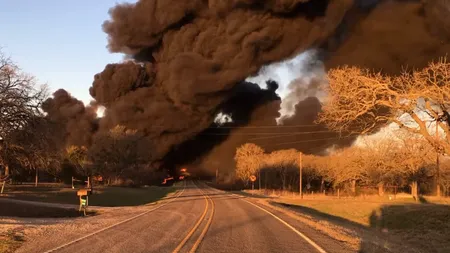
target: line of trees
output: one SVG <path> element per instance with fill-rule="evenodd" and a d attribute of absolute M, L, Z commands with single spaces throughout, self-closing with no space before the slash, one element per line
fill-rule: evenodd
<path fill-rule="evenodd" d="M 131 184 L 143 184 L 159 182 L 164 175 L 150 167 L 151 158 L 150 143 L 141 133 L 121 126 L 117 126 L 109 131 L 101 132 L 94 136 L 93 144 L 89 148 L 82 146 L 67 146 L 65 142 L 66 128 L 46 117 L 41 107 L 44 102 L 49 96 L 46 85 L 39 85 L 34 77 L 25 73 L 0 51 L 0 179 L 6 178 L 18 181 L 28 181 L 32 176 L 37 186 L 41 174 L 50 179 L 70 181 L 72 176 L 83 178 L 100 175 L 106 182 L 120 184 L 126 181 Z"/>
<path fill-rule="evenodd" d="M 436 183 L 437 174 L 436 165 L 436 152 L 428 142 L 419 136 L 407 136 L 409 137 L 396 138 L 373 141 L 366 140 L 363 144 L 338 150 L 326 156 L 302 155 L 303 177 L 303 189 L 309 191 L 322 192 L 327 189 L 336 192 L 338 189 L 351 195 L 357 194 L 357 187 L 378 188 L 378 195 L 383 196 L 387 187 L 395 187 L 399 190 L 404 189 L 409 189 L 414 198 L 418 198 L 420 184 L 428 185 Z M 298 191 L 300 158 L 300 154 L 296 149 L 280 150 L 269 153 L 264 153 L 263 149 L 252 143 L 248 143 L 238 148 L 235 156 L 236 164 L 236 174 L 237 178 L 248 184 L 249 175 L 262 175 L 264 179 L 263 187 L 276 188 L 286 190 Z M 440 169 L 442 187 L 447 195 L 450 193 L 450 164 L 449 160 L 443 160 Z"/>
<path fill-rule="evenodd" d="M 406 71 L 400 76 L 389 76 L 366 69 L 346 66 L 328 71 L 328 95 L 318 119 L 318 123 L 324 123 L 332 130 L 350 135 L 359 134 L 363 136 L 374 132 L 382 127 L 394 124 L 402 130 L 399 135 L 394 138 L 368 143 L 364 147 L 356 146 L 339 150 L 328 156 L 304 156 L 305 175 L 307 184 L 315 179 L 319 179 L 321 190 L 327 181 L 333 188 L 341 188 L 345 186 L 355 193 L 357 184 L 364 185 L 378 185 L 378 191 L 381 196 L 386 186 L 410 186 L 412 194 L 417 198 L 420 184 L 427 182 L 432 178 L 436 178 L 435 191 L 439 196 L 442 188 L 449 192 L 449 162 L 443 158 L 440 167 L 436 165 L 439 158 L 450 154 L 450 64 L 445 57 L 438 61 L 430 63 L 427 67 L 421 70 Z M 298 169 L 298 153 L 294 150 L 282 150 L 266 154 L 252 144 L 246 144 L 238 149 L 235 159 L 237 163 L 236 174 L 242 181 L 247 181 L 247 174 L 269 167 L 278 173 L 274 176 L 280 179 L 283 188 L 286 188 L 286 173 L 290 172 L 294 177 Z M 238 155 L 246 152 L 251 146 L 253 150 L 259 150 L 251 162 L 246 162 L 247 156 Z M 434 127 L 430 127 L 430 123 L 434 123 Z M 251 167 L 250 171 L 246 172 Z"/>
<path fill-rule="evenodd" d="M 366 69 L 345 66 L 341 68 L 330 70 L 328 74 L 328 97 L 317 122 L 324 123 L 331 129 L 336 131 L 363 134 L 369 133 L 388 124 L 394 124 L 412 134 L 420 136 L 440 155 L 450 155 L 450 64 L 444 56 L 438 62 L 432 62 L 425 68 L 421 70 L 404 71 L 403 75 L 395 76 L 389 76 Z M 441 183 L 437 183 L 436 194 L 440 195 Z M 410 142 L 406 147 L 416 148 Z M 435 123 L 432 129 L 430 123 Z"/>

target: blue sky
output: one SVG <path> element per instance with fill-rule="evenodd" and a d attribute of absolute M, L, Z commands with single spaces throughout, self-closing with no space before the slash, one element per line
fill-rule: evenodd
<path fill-rule="evenodd" d="M 47 83 L 52 92 L 60 88 L 64 88 L 74 96 L 86 103 L 91 100 L 88 90 L 92 83 L 94 74 L 101 72 L 107 63 L 118 62 L 123 59 L 123 54 L 110 54 L 106 48 L 107 38 L 101 27 L 102 23 L 109 18 L 108 12 L 109 8 L 114 6 L 117 0 L 79 0 L 75 1 L 39 0 L 0 0 L 0 46 L 5 54 L 10 57 L 26 72 L 36 76 L 41 83 Z M 136 2 L 131 0 L 126 2 Z"/>

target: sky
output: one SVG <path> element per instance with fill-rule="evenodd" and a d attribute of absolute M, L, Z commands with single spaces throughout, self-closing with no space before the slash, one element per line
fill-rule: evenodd
<path fill-rule="evenodd" d="M 109 18 L 108 10 L 118 2 L 125 2 L 121 0 L 79 0 L 75 1 L 39 0 L 0 0 L 0 48 L 5 55 L 10 57 L 24 71 L 36 77 L 40 83 L 47 83 L 52 93 L 60 88 L 64 88 L 77 98 L 88 104 L 92 99 L 88 92 L 95 74 L 101 72 L 108 63 L 120 62 L 124 56 L 120 54 L 110 54 L 107 49 L 107 37 L 101 27 L 102 23 Z M 126 2 L 136 2 L 131 0 Z"/>

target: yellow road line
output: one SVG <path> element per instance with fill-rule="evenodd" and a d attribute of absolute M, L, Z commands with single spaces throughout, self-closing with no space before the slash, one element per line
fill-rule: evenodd
<path fill-rule="evenodd" d="M 205 208 L 203 213 L 197 222 L 194 226 L 186 236 L 175 249 L 173 252 L 174 253 L 178 253 L 181 249 L 186 243 L 194 233 L 203 220 L 206 215 L 208 209 L 209 203 L 207 202 L 209 202 L 204 193 L 202 192 L 204 198 L 206 202 Z M 200 188 L 199 190 L 201 191 Z"/>
<path fill-rule="evenodd" d="M 212 220 L 214 215 L 215 207 L 213 200 L 206 194 L 206 195 L 210 202 L 211 200 L 211 213 L 208 221 L 199 237 L 189 252 L 192 253 L 196 252 L 201 242 L 205 236 L 212 222 Z"/>

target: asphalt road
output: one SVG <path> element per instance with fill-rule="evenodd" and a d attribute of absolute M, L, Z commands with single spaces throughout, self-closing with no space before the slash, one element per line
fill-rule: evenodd
<path fill-rule="evenodd" d="M 143 215 L 135 219 L 121 224 L 61 248 L 53 252 L 191 252 L 192 248 L 197 245 L 196 252 L 240 252 L 321 252 L 320 247 L 326 252 L 350 252 L 341 245 L 323 235 L 311 239 L 313 243 L 309 242 L 298 233 L 302 225 L 295 221 L 290 221 L 285 217 L 281 219 L 288 224 L 286 224 L 270 214 L 247 202 L 238 196 L 214 189 L 202 184 L 197 187 L 193 182 L 188 182 L 183 193 L 169 203 L 160 208 Z M 61 245 L 50 245 L 52 246 L 35 252 L 42 252 Z M 211 200 L 203 196 L 205 192 Z M 318 245 L 319 249 L 313 246 L 314 242 Z M 270 210 L 274 214 L 279 215 Z"/>

